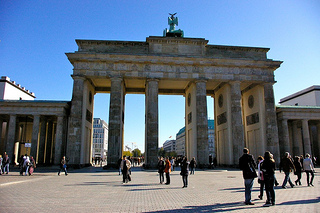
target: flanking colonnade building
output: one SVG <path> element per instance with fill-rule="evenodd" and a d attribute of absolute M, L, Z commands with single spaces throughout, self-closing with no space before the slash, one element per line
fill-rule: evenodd
<path fill-rule="evenodd" d="M 199 164 L 208 164 L 208 126 L 207 97 L 214 97 L 214 110 L 216 154 L 218 165 L 237 165 L 242 152 L 243 147 L 248 147 L 255 156 L 261 155 L 267 150 L 272 152 L 276 160 L 280 159 L 282 147 L 279 146 L 278 129 L 273 87 L 275 82 L 274 72 L 282 62 L 266 58 L 269 48 L 209 45 L 207 40 L 200 38 L 166 37 L 149 36 L 145 42 L 131 41 L 77 40 L 78 50 L 74 52 L 66 54 L 73 67 L 73 84 L 72 101 L 51 101 L 17 100 L 13 101 L 5 100 L 0 101 L 1 133 L 1 152 L 6 151 L 11 158 L 22 153 L 17 147 L 28 139 L 31 144 L 31 155 L 35 156 L 38 163 L 58 164 L 62 156 L 66 155 L 69 159 L 69 164 L 76 166 L 83 166 L 91 163 L 93 124 L 94 95 L 98 93 L 110 93 L 108 145 L 108 153 L 107 162 L 109 166 L 115 166 L 123 151 L 124 106 L 126 94 L 145 94 L 145 161 L 147 167 L 155 167 L 157 163 L 157 157 L 159 134 L 158 123 L 159 119 L 158 104 L 158 95 L 181 95 L 185 97 L 185 120 L 186 154 L 189 159 L 195 156 Z M 24 121 L 28 130 L 25 137 L 22 137 Z"/>

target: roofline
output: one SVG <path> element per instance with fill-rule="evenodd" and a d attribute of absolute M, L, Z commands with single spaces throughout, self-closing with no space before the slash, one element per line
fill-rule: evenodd
<path fill-rule="evenodd" d="M 297 92 L 293 94 L 288 96 L 281 99 L 280 100 L 279 102 L 280 104 L 286 101 L 288 101 L 303 95 L 313 91 L 320 91 L 320 85 L 314 85 L 312 86 Z"/>

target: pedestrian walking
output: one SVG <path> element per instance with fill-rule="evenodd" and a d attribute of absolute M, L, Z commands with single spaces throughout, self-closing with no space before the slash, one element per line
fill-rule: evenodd
<path fill-rule="evenodd" d="M 181 174 L 183 182 L 183 187 L 181 188 L 186 188 L 188 186 L 188 182 L 189 166 L 189 162 L 187 161 L 187 157 L 185 156 L 182 161 L 181 164 L 181 171 L 180 176 Z"/>
<path fill-rule="evenodd" d="M 34 170 L 36 167 L 36 163 L 33 157 L 34 156 L 30 156 L 30 160 L 29 169 L 28 174 L 29 172 L 29 176 L 33 175 Z"/>
<path fill-rule="evenodd" d="M 276 168 L 274 159 L 272 157 L 271 153 L 268 151 L 266 151 L 264 155 L 264 159 L 262 163 L 261 168 L 264 179 L 265 186 L 267 198 L 266 204 L 264 205 L 275 205 L 275 192 L 274 188 L 275 182 L 274 176 L 275 178 L 275 170 Z"/>
<path fill-rule="evenodd" d="M 10 159 L 8 155 L 9 154 L 5 154 L 4 158 L 3 159 L 3 165 L 4 169 L 3 167 L 3 173 L 4 173 L 8 174 L 9 172 Z"/>
<path fill-rule="evenodd" d="M 307 178 L 307 182 L 308 186 L 315 186 L 313 185 L 314 173 L 314 166 L 311 159 L 309 154 L 307 153 L 303 162 L 303 166 L 305 173 L 306 171 Z M 310 176 L 311 173 L 311 180 L 309 180 Z"/>
<path fill-rule="evenodd" d="M 245 188 L 245 204 L 248 205 L 254 205 L 254 204 L 251 200 L 251 193 L 254 181 L 254 177 L 255 179 L 257 176 L 257 174 L 255 170 L 256 165 L 253 157 L 250 153 L 249 155 L 249 149 L 245 148 L 243 150 L 243 154 L 239 159 L 239 166 L 243 173 L 244 182 Z"/>
<path fill-rule="evenodd" d="M 23 168 L 23 169 L 24 172 L 26 177 L 28 174 L 30 164 L 30 160 L 29 156 L 26 155 L 24 159 Z"/>
<path fill-rule="evenodd" d="M 297 177 L 297 181 L 296 179 L 295 184 L 296 186 L 299 182 L 299 185 L 301 185 L 301 180 L 302 170 L 302 166 L 300 162 L 300 158 L 299 156 L 295 156 L 294 161 L 295 171 L 294 173 Z"/>
<path fill-rule="evenodd" d="M 264 185 L 265 187 L 264 177 L 261 169 L 261 165 L 264 159 L 262 156 L 259 156 L 258 159 L 258 182 L 260 185 L 260 195 L 257 197 L 261 200 L 263 199 Z"/>
<path fill-rule="evenodd" d="M 67 161 L 65 156 L 64 155 L 60 163 L 60 168 L 58 173 L 59 177 L 62 170 L 64 171 L 66 176 L 68 175 L 67 168 Z"/>
<path fill-rule="evenodd" d="M 194 175 L 196 165 L 196 161 L 194 156 L 190 162 L 190 175 L 193 174 Z"/>
<path fill-rule="evenodd" d="M 164 184 L 169 185 L 170 183 L 170 178 L 171 168 L 171 164 L 169 160 L 169 157 L 166 157 L 165 162 L 165 168 L 164 172 L 166 173 L 166 183 Z"/>
<path fill-rule="evenodd" d="M 164 180 L 164 175 L 165 163 L 162 156 L 161 158 L 160 156 L 158 163 L 157 168 L 158 166 L 158 171 L 160 180 L 160 184 L 163 184 Z"/>
<path fill-rule="evenodd" d="M 282 188 L 286 189 L 286 185 L 288 181 L 290 185 L 293 189 L 294 185 L 290 178 L 290 174 L 292 171 L 293 169 L 295 172 L 295 168 L 293 163 L 290 157 L 290 156 L 289 152 L 286 152 L 284 157 L 281 159 L 280 163 L 280 167 L 279 169 L 281 174 L 281 171 L 284 171 L 285 175 L 284 182 L 283 180 Z"/>

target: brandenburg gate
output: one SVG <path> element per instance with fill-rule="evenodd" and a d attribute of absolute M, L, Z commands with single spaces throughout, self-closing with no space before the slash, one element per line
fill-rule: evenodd
<path fill-rule="evenodd" d="M 123 148 L 124 106 L 126 94 L 145 94 L 145 162 L 147 167 L 153 167 L 157 166 L 158 136 L 159 132 L 158 125 L 158 94 L 183 95 L 185 100 L 186 152 L 188 158 L 196 157 L 198 164 L 208 165 L 208 145 L 207 96 L 214 97 L 214 108 L 217 160 L 220 165 L 236 165 L 244 147 L 248 147 L 255 156 L 267 150 L 271 151 L 277 160 L 279 156 L 278 132 L 274 99 L 273 84 L 275 83 L 274 72 L 282 62 L 272 60 L 267 58 L 268 48 L 210 45 L 207 39 L 178 37 L 173 28 L 170 33 L 162 37 L 153 36 L 147 37 L 145 42 L 131 41 L 87 40 L 76 40 L 79 49 L 72 53 L 66 53 L 67 57 L 74 67 L 72 77 L 74 81 L 68 132 L 67 155 L 70 159 L 70 164 L 86 164 L 90 162 L 91 153 L 92 118 L 94 106 L 94 94 L 99 93 L 110 93 L 108 152 L 107 162 L 109 166 L 115 166 L 122 153 Z"/>
<path fill-rule="evenodd" d="M 147 166 L 155 166 L 157 162 L 158 136 L 158 94 L 165 94 L 183 95 L 185 97 L 186 151 L 188 157 L 196 157 L 199 163 L 206 164 L 208 160 L 207 119 L 207 96 L 214 97 L 214 108 L 216 139 L 217 159 L 220 164 L 232 165 L 236 164 L 244 146 L 250 147 L 253 152 L 261 153 L 268 148 L 275 156 L 279 156 L 278 134 L 273 91 L 274 77 L 274 71 L 280 66 L 281 62 L 267 59 L 268 48 L 260 48 L 208 45 L 208 40 L 200 38 L 158 37 L 149 36 L 145 42 L 125 41 L 76 40 L 79 50 L 73 53 L 66 53 L 74 68 L 72 77 L 74 81 L 71 111 L 69 122 L 67 155 L 73 164 L 84 164 L 90 162 L 90 158 L 94 93 L 110 93 L 109 130 L 108 165 L 115 165 L 121 156 L 123 147 L 124 106 L 126 93 L 145 94 L 145 158 Z"/>

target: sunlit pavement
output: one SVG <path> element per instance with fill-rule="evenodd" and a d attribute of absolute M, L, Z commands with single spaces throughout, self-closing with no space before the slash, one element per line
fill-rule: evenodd
<path fill-rule="evenodd" d="M 17 170 L 0 176 L 0 212 L 100 212 L 259 212 L 320 212 L 320 172 L 318 167 L 315 174 L 314 187 L 306 187 L 306 174 L 302 174 L 302 186 L 284 189 L 278 186 L 276 190 L 276 206 L 264 207 L 266 195 L 262 200 L 258 200 L 259 190 L 259 185 L 255 179 L 252 197 L 255 205 L 249 206 L 244 204 L 244 186 L 241 171 L 234 169 L 219 169 L 202 171 L 196 170 L 195 175 L 189 175 L 189 183 L 188 188 L 182 188 L 182 179 L 178 171 L 171 172 L 171 185 L 159 184 L 159 178 L 156 171 L 143 171 L 139 168 L 134 168 L 132 174 L 132 181 L 127 184 L 122 184 L 122 176 L 116 171 L 108 171 L 98 167 L 93 167 L 70 171 L 67 177 L 62 172 L 60 177 L 57 174 L 59 168 L 40 168 L 36 170 L 33 176 L 20 176 Z M 281 185 L 284 174 L 277 171 L 276 176 Z M 296 180 L 296 176 L 291 175 L 292 181 Z"/>

